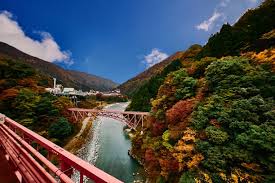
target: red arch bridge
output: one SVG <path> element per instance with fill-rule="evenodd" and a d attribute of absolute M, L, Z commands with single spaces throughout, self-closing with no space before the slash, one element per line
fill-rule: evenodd
<path fill-rule="evenodd" d="M 149 114 L 148 112 L 143 112 L 127 111 L 107 110 L 88 109 L 76 108 L 70 108 L 67 110 L 71 111 L 72 115 L 72 117 L 76 120 L 74 121 L 78 121 L 86 117 L 94 117 L 99 116 L 111 118 L 119 121 L 123 123 L 129 127 L 131 129 L 135 130 L 140 123 L 143 128 L 143 123 L 146 118 Z"/>
<path fill-rule="evenodd" d="M 121 183 L 121 181 L 88 163 L 48 140 L 0 113 L 0 182 L 7 182 L 38 183 L 53 183 L 55 182 L 70 183 L 74 182 L 71 177 L 75 171 L 79 173 L 78 182 L 83 183 L 84 177 L 98 183 Z M 136 129 L 139 123 L 143 124 L 143 122 L 148 114 L 149 113 L 137 112 L 125 112 L 117 111 L 97 110 L 73 108 L 69 109 L 76 120 L 78 120 L 87 116 L 103 116 L 112 118 L 120 121 L 126 124 L 132 129 Z"/>

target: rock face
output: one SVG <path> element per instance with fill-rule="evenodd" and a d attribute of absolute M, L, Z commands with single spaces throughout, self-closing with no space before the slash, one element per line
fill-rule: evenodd
<path fill-rule="evenodd" d="M 4 58 L 15 59 L 27 64 L 46 75 L 57 78 L 57 81 L 67 87 L 73 87 L 77 89 L 88 90 L 92 89 L 96 90 L 105 91 L 110 90 L 116 87 L 117 85 L 116 83 L 108 79 L 93 75 L 82 72 L 70 70 L 66 70 L 62 68 L 57 65 L 40 59 L 29 55 L 5 43 L 0 42 L 0 58 Z"/>

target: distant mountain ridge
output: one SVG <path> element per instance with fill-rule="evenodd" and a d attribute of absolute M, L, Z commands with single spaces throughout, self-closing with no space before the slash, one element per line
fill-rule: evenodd
<path fill-rule="evenodd" d="M 275 45 L 275 21 L 271 17 L 275 17 L 275 0 L 266 0 L 257 8 L 249 10 L 233 25 L 225 24 L 222 27 L 220 31 L 211 36 L 206 44 L 199 50 L 195 57 L 198 60 L 205 57 L 215 57 L 219 58 L 230 55 L 238 56 L 250 51 L 254 51 L 259 52 L 271 47 Z M 119 86 L 122 92 L 132 97 L 134 93 L 152 77 L 159 73 L 170 63 L 177 59 L 186 60 L 187 56 L 184 56 L 185 51 L 179 51 L 157 64 L 127 81 Z"/>
<path fill-rule="evenodd" d="M 128 80 L 124 83 L 122 84 L 118 87 L 121 91 L 121 92 L 125 94 L 130 95 L 138 88 L 151 78 L 153 76 L 160 72 L 162 69 L 178 57 L 183 53 L 180 51 L 178 52 L 157 64 L 153 65 L 153 66 L 146 70 L 134 77 Z"/>
<path fill-rule="evenodd" d="M 275 0 L 266 0 L 258 7 L 254 9 L 251 9 L 244 13 L 237 22 L 233 25 L 228 24 L 224 24 L 220 30 L 220 31 L 211 36 L 206 44 L 196 58 L 211 57 L 215 57 L 219 58 L 230 55 L 232 56 L 234 55 L 238 56 L 245 52 L 254 51 L 259 52 L 271 47 L 275 45 L 275 34 L 274 36 L 275 24 L 274 18 L 275 16 Z"/>
<path fill-rule="evenodd" d="M 71 70 L 66 70 L 57 65 L 43 60 L 29 55 L 5 43 L 0 42 L 0 58 L 9 58 L 18 60 L 29 65 L 39 71 L 48 76 L 57 78 L 58 83 L 61 83 L 65 87 L 73 87 L 77 89 L 81 89 L 87 91 L 91 89 L 103 91 L 107 91 L 113 89 L 118 85 L 116 83 L 108 79 L 93 75 L 82 72 Z"/>
<path fill-rule="evenodd" d="M 159 63 L 154 65 L 136 76 L 130 79 L 124 83 L 118 86 L 122 93 L 131 96 L 133 95 L 135 91 L 136 91 L 147 81 L 154 76 L 155 76 L 163 70 L 163 68 L 164 68 L 174 61 L 177 60 L 187 59 L 194 56 L 194 54 L 195 54 L 201 51 L 202 47 L 199 45 L 195 44 L 185 51 L 179 51 L 173 54 L 164 60 Z"/>

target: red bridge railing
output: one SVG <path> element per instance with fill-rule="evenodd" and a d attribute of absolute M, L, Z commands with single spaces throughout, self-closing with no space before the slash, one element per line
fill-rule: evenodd
<path fill-rule="evenodd" d="M 6 158 L 10 162 L 19 181 L 20 182 L 35 182 L 39 183 L 58 182 L 71 183 L 75 182 L 71 178 L 74 171 L 79 171 L 79 182 L 82 183 L 84 180 L 84 176 L 96 183 L 121 183 L 121 181 L 79 158 L 55 144 L 23 126 L 11 119 L 0 114 L 0 148 L 3 148 L 6 153 Z M 53 156 L 57 158 L 58 166 L 53 164 L 50 160 L 51 160 Z M 39 152 L 42 148 L 48 152 L 46 157 Z"/>

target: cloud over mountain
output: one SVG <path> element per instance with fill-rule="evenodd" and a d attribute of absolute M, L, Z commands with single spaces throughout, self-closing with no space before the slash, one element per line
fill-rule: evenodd
<path fill-rule="evenodd" d="M 49 62 L 62 62 L 66 64 L 71 65 L 73 62 L 70 51 L 65 51 L 61 50 L 59 46 L 51 35 L 50 33 L 41 31 L 34 31 L 41 36 L 41 40 L 36 40 L 26 35 L 25 33 L 18 23 L 13 18 L 13 14 L 7 11 L 2 11 L 0 14 L 0 41 L 4 42 L 26 53 L 39 58 L 45 60 Z"/>
<path fill-rule="evenodd" d="M 212 15 L 207 19 L 203 21 L 194 27 L 198 30 L 202 30 L 208 32 L 218 30 L 221 25 L 227 22 L 228 22 L 235 23 L 231 21 L 232 17 L 238 18 L 234 21 L 236 22 L 240 16 L 242 16 L 244 12 L 248 9 L 257 7 L 262 1 L 263 0 L 219 0 L 221 1 L 215 5 Z"/>
<path fill-rule="evenodd" d="M 204 21 L 195 27 L 199 30 L 202 30 L 207 31 L 214 26 L 215 22 L 222 16 L 222 14 L 216 11 L 215 11 L 211 17 L 207 20 Z"/>
<path fill-rule="evenodd" d="M 159 49 L 155 48 L 153 49 L 152 49 L 151 53 L 145 56 L 144 55 L 144 59 L 143 63 L 145 63 L 147 67 L 148 68 L 160 62 L 168 57 L 169 56 L 165 53 L 160 51 Z"/>

